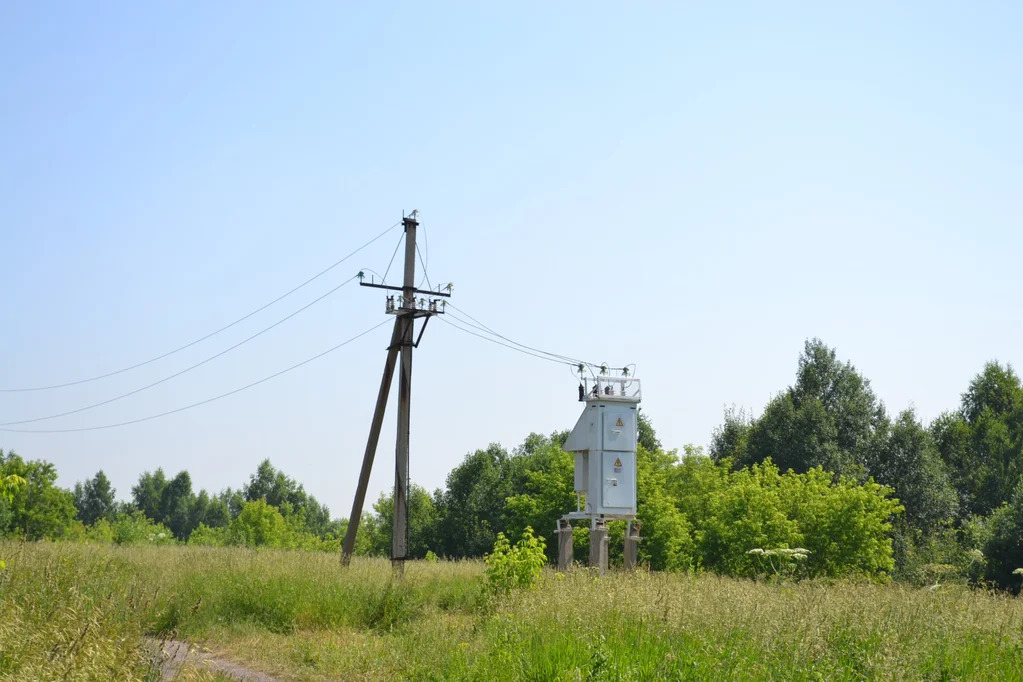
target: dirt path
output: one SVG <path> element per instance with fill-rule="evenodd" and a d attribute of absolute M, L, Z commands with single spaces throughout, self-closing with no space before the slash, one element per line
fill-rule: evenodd
<path fill-rule="evenodd" d="M 174 680 L 186 665 L 217 672 L 241 682 L 281 682 L 277 678 L 261 672 L 249 669 L 229 661 L 218 658 L 214 654 L 200 650 L 188 642 L 172 640 L 154 641 L 153 645 L 161 665 L 161 680 Z"/>

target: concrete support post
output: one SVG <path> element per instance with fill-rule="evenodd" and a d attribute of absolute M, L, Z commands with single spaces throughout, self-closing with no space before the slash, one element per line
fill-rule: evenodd
<path fill-rule="evenodd" d="M 558 538 L 558 570 L 564 572 L 571 568 L 573 561 L 573 529 L 570 523 L 567 519 L 561 519 L 556 533 Z"/>
<path fill-rule="evenodd" d="M 638 521 L 629 521 L 624 540 L 624 567 L 626 571 L 634 571 L 637 565 L 638 547 L 641 538 L 639 534 L 640 530 L 640 525 Z"/>
<path fill-rule="evenodd" d="M 598 575 L 603 575 L 607 572 L 608 566 L 608 537 L 606 525 L 604 519 L 594 519 L 590 532 L 590 542 L 589 565 L 592 568 L 598 568 Z"/>

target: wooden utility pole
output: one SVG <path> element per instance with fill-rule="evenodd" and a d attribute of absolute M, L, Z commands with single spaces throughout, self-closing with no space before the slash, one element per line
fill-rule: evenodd
<path fill-rule="evenodd" d="M 411 396 L 415 299 L 415 269 L 417 220 L 410 218 L 405 218 L 405 260 L 402 303 L 412 302 L 411 312 L 400 314 L 395 323 L 403 323 L 401 338 L 399 386 L 395 464 L 395 478 L 393 502 L 392 550 L 391 556 L 392 568 L 403 573 L 403 563 L 406 558 L 408 509 L 407 502 L 409 462 Z"/>
<path fill-rule="evenodd" d="M 401 339 L 400 331 L 402 327 L 400 318 L 395 321 L 385 364 L 362 466 L 349 521 L 342 547 L 341 561 L 344 566 L 348 566 L 353 555 L 356 536 L 365 499 L 366 492 L 386 407 Z"/>
<path fill-rule="evenodd" d="M 403 286 L 399 287 L 383 284 L 360 282 L 364 286 L 402 292 L 396 306 L 393 294 L 387 298 L 386 312 L 395 315 L 395 321 L 370 430 L 352 510 L 342 548 L 341 562 L 345 567 L 349 564 L 354 551 L 356 536 L 396 363 L 400 357 L 398 418 L 395 456 L 394 511 L 392 531 L 392 566 L 400 574 L 407 556 L 408 504 L 412 361 L 413 351 L 419 344 L 430 316 L 442 313 L 435 297 L 450 297 L 450 285 L 447 292 L 416 289 L 415 282 L 417 211 L 403 219 L 405 245 Z M 415 321 L 418 317 L 424 319 L 418 338 L 415 338 Z M 417 293 L 431 298 L 420 298 L 417 306 Z"/>

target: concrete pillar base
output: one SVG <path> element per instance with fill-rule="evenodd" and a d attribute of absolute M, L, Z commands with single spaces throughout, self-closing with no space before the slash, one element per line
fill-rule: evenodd
<path fill-rule="evenodd" d="M 608 569 L 608 536 L 605 521 L 598 519 L 594 521 L 590 531 L 590 542 L 589 565 L 592 568 L 598 568 L 598 575 L 604 575 Z"/>
<path fill-rule="evenodd" d="M 563 572 L 568 570 L 572 567 L 573 561 L 573 529 L 569 521 L 565 519 L 560 519 L 558 527 L 555 532 L 558 538 L 558 570 Z"/>
<path fill-rule="evenodd" d="M 640 525 L 638 521 L 629 521 L 624 540 L 624 567 L 626 571 L 631 571 L 635 570 L 638 559 L 638 546 L 641 539 L 639 534 L 640 530 Z"/>

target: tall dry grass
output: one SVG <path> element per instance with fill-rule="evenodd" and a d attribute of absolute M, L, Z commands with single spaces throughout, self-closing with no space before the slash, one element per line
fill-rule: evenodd
<path fill-rule="evenodd" d="M 0 679 L 155 679 L 143 637 L 167 635 L 198 641 L 252 666 L 293 679 L 476 679 L 480 680 L 677 679 L 979 679 L 1023 679 L 1023 600 L 956 586 L 934 590 L 844 582 L 783 584 L 675 574 L 614 574 L 598 579 L 581 570 L 562 576 L 547 572 L 538 588 L 494 598 L 482 586 L 483 566 L 477 562 L 411 563 L 403 581 L 394 581 L 387 560 L 356 560 L 348 571 L 340 570 L 335 556 L 314 553 L 178 547 L 129 548 L 50 544 L 0 544 L 9 569 L 0 575 Z"/>

